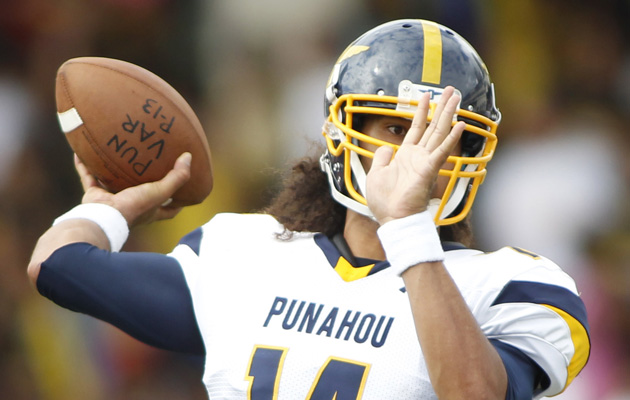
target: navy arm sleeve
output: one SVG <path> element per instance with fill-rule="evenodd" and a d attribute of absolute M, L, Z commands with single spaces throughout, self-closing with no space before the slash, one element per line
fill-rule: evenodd
<path fill-rule="evenodd" d="M 549 384 L 549 379 L 542 369 L 530 358 L 518 349 L 510 345 L 495 339 L 489 340 L 499 354 L 502 360 L 506 370 L 508 378 L 508 387 L 506 395 L 506 400 L 511 400 L 532 399 L 540 386 L 547 387 Z"/>
<path fill-rule="evenodd" d="M 65 308 L 89 315 L 114 325 L 139 340 L 158 348 L 192 354 L 203 355 L 205 351 L 193 309 L 192 299 L 182 270 L 176 259 L 162 254 L 134 252 L 111 253 L 86 243 L 72 243 L 57 250 L 42 264 L 36 287 L 42 295 Z"/>

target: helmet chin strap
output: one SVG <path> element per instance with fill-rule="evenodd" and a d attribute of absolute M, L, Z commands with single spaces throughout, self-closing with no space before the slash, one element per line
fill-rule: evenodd
<path fill-rule="evenodd" d="M 366 191 L 366 187 L 367 175 L 363 166 L 357 153 L 351 151 L 350 158 L 351 170 L 355 181 L 358 187 L 358 192 L 365 197 Z M 333 197 L 339 202 L 348 208 L 363 215 L 375 220 L 374 216 L 368 207 L 361 203 L 349 197 L 342 194 L 336 190 L 333 190 Z M 453 194 L 450 198 L 442 214 L 447 216 L 456 208 L 463 197 L 468 179 L 466 179 L 466 183 L 462 184 L 462 179 L 460 179 Z M 429 201 L 428 210 L 434 219 L 439 209 L 442 200 L 439 198 L 434 198 Z M 463 190 L 457 190 L 461 186 Z M 331 174 L 328 174 L 331 181 Z"/>
<path fill-rule="evenodd" d="M 367 175 L 365 171 L 357 153 L 351 150 L 350 154 L 350 158 L 351 170 L 354 176 L 355 181 L 358 186 L 358 191 L 364 198 L 367 192 L 366 187 Z"/>
<path fill-rule="evenodd" d="M 445 205 L 443 210 L 439 217 L 439 221 L 447 218 L 459 207 L 467 192 L 468 185 L 471 178 L 465 178 L 459 177 L 457 180 L 455 187 Z M 474 164 L 469 164 L 462 170 L 466 172 L 471 172 L 476 170 L 477 166 Z M 433 213 L 434 219 L 437 212 L 437 207 Z M 439 203 L 437 203 L 437 204 L 439 208 Z"/>
<path fill-rule="evenodd" d="M 333 199 L 347 208 L 375 220 L 371 212 L 367 206 L 345 195 L 339 191 L 336 187 L 333 176 L 330 163 L 326 161 L 326 153 L 320 157 L 320 165 L 321 169 L 325 172 L 328 178 L 328 181 Z"/>
<path fill-rule="evenodd" d="M 468 183 L 471 178 L 458 178 L 456 185 L 445 205 L 440 216 L 440 221 L 451 215 L 457 208 L 460 204 L 466 193 Z M 357 185 L 358 192 L 365 197 L 367 176 L 359 157 L 357 153 L 351 151 L 350 158 L 350 162 L 354 178 Z M 372 214 L 368 207 L 345 196 L 342 196 L 354 204 L 350 205 L 345 202 L 341 202 L 347 207 L 362 214 L 374 219 Z M 434 198 L 429 201 L 428 209 L 434 219 L 439 209 L 442 199 L 438 198 Z M 477 167 L 472 164 L 465 166 L 465 171 L 472 171 Z"/>
<path fill-rule="evenodd" d="M 325 161 L 325 153 L 320 159 L 320 164 L 322 169 L 327 175 L 332 196 L 335 200 L 349 209 L 375 220 L 373 215 L 368 206 L 361 203 L 342 193 L 336 188 L 330 163 Z M 470 178 L 458 178 L 457 182 L 453 191 L 446 203 L 439 219 L 442 220 L 446 218 L 459 206 L 465 195 Z M 351 152 L 350 159 L 351 169 L 354 179 L 358 187 L 358 192 L 365 197 L 367 176 L 357 153 Z M 428 209 L 434 220 L 442 202 L 441 198 L 433 198 L 429 201 Z M 472 171 L 477 167 L 473 164 L 470 164 L 465 167 L 464 171 Z"/>
<path fill-rule="evenodd" d="M 434 219 L 437 214 L 439 207 L 441 203 L 441 199 L 437 198 L 432 198 L 429 202 L 428 206 L 428 210 Z"/>

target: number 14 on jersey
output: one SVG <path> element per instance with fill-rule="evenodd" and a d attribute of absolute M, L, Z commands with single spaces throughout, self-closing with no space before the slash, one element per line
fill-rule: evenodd
<path fill-rule="evenodd" d="M 370 365 L 368 364 L 340 358 L 330 357 L 320 369 L 307 395 L 306 400 L 359 400 L 362 396 Z M 248 395 L 249 400 L 276 400 L 278 396 L 280 381 L 285 358 L 289 350 L 288 348 L 264 346 L 255 346 L 250 361 L 246 377 L 250 384 Z"/>

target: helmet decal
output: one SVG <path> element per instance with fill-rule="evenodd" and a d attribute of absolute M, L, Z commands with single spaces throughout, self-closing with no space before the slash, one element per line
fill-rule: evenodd
<path fill-rule="evenodd" d="M 343 53 L 338 58 L 334 68 L 330 75 L 327 83 L 327 87 L 333 86 L 336 84 L 339 71 L 339 67 L 341 62 L 351 57 L 369 49 L 369 46 L 350 46 L 345 49 Z"/>
<path fill-rule="evenodd" d="M 355 46 L 349 46 L 340 56 L 337 61 L 337 64 L 353 56 L 365 51 L 369 49 L 369 46 L 362 46 L 359 45 Z"/>
<path fill-rule="evenodd" d="M 396 111 L 401 111 L 415 113 L 419 98 L 425 93 L 430 93 L 430 107 L 428 116 L 431 118 L 436 105 L 442 96 L 444 89 L 442 88 L 420 84 L 415 84 L 407 80 L 405 80 L 400 82 L 398 89 L 398 103 L 396 106 Z M 461 103 L 461 92 L 457 89 L 455 89 L 455 93 L 460 96 L 460 102 L 455 109 L 459 110 Z M 457 123 L 457 113 L 453 117 L 453 121 Z"/>

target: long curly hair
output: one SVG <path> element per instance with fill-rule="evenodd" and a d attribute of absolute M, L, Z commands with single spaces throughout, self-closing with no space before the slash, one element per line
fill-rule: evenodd
<path fill-rule="evenodd" d="M 297 161 L 283 179 L 281 189 L 264 210 L 262 211 L 275 217 L 286 229 L 285 235 L 291 231 L 304 232 L 320 232 L 328 236 L 332 236 L 337 233 L 342 232 L 345 222 L 346 208 L 334 200 L 330 194 L 330 190 L 326 175 L 321 171 L 318 158 L 312 157 L 307 157 Z"/>
<path fill-rule="evenodd" d="M 291 237 L 291 232 L 320 232 L 330 237 L 343 231 L 347 209 L 332 198 L 328 181 L 326 174 L 320 170 L 319 157 L 306 157 L 297 161 L 292 167 L 287 175 L 283 177 L 281 188 L 269 204 L 262 211 L 273 216 L 285 227 L 285 231 L 279 236 L 287 239 Z M 440 227 L 440 236 L 443 241 L 458 242 L 468 247 L 472 246 L 473 242 L 472 228 L 469 216 L 457 224 Z"/>

